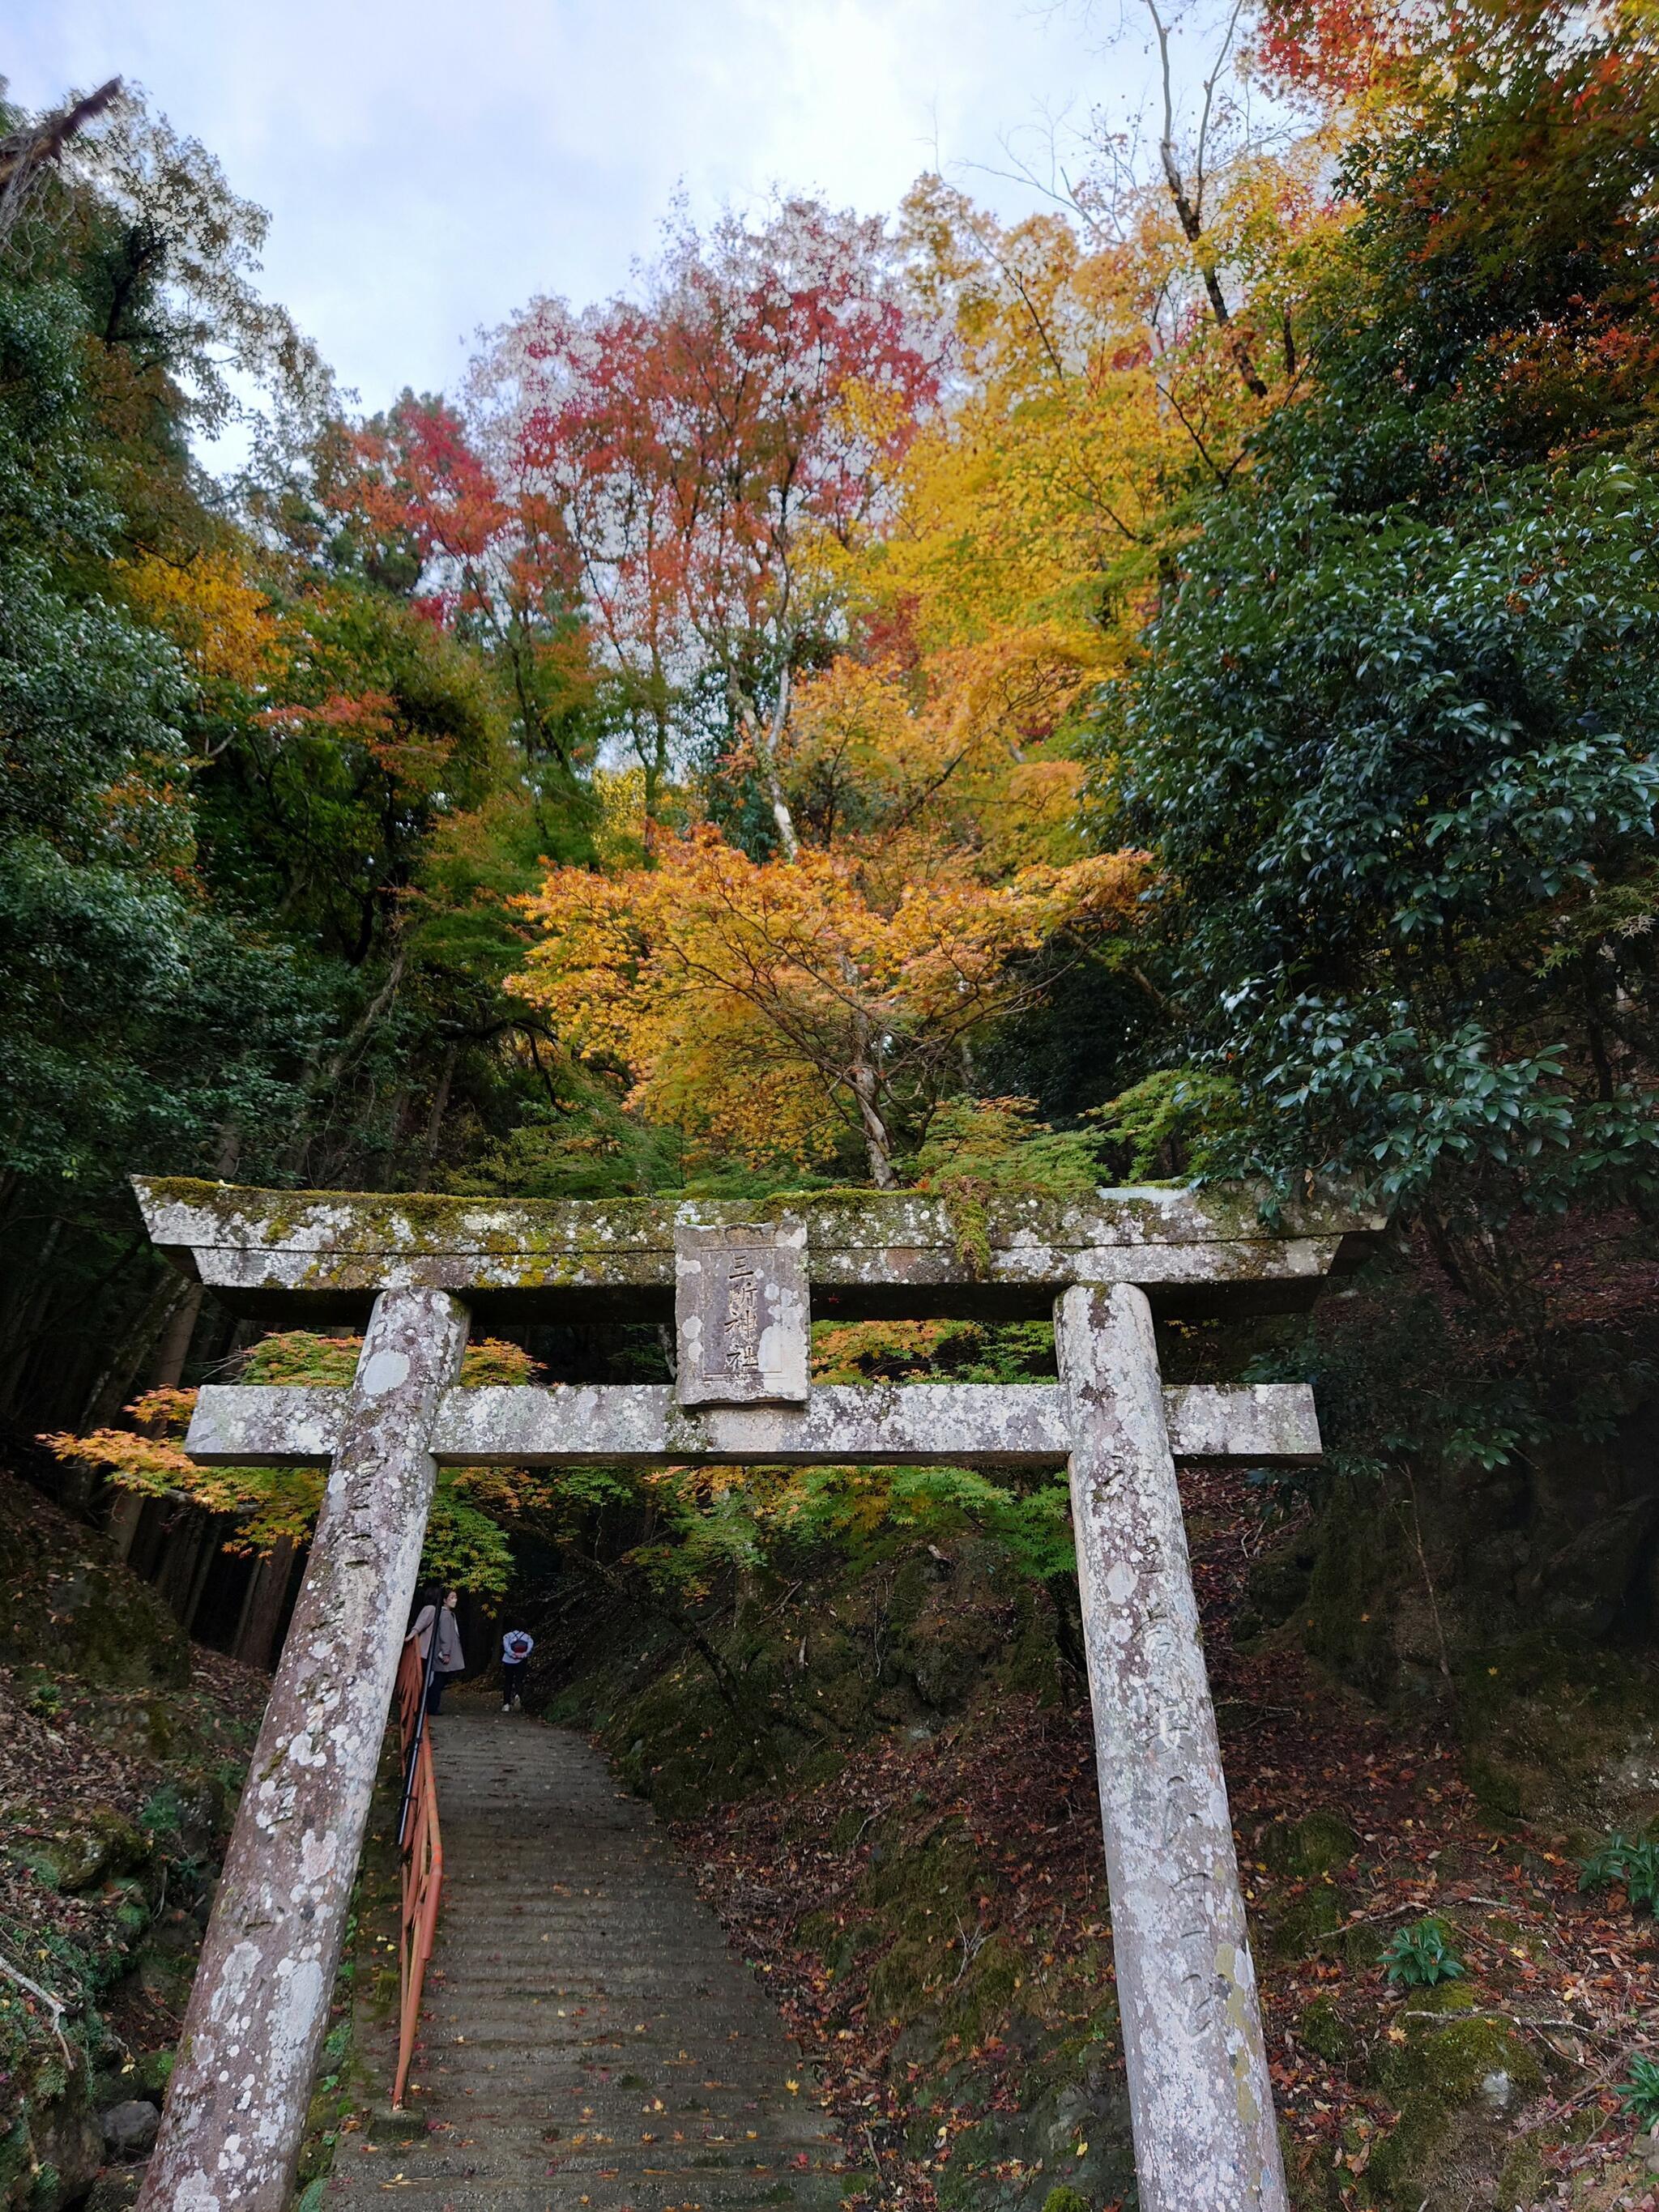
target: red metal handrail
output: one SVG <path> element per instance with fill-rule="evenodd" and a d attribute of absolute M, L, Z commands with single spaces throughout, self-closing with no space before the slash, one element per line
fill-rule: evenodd
<path fill-rule="evenodd" d="M 434 1773 L 425 1709 L 430 1669 L 413 1637 L 404 1645 L 395 1688 L 405 1771 L 401 1826 L 402 1881 L 399 2040 L 392 2108 L 402 2110 L 413 2053 L 426 1968 L 431 1953 L 441 1893 L 443 1863 Z M 430 1644 L 435 1647 L 435 1621 Z"/>

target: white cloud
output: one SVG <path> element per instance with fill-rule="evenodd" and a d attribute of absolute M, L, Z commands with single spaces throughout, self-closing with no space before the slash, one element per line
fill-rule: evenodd
<path fill-rule="evenodd" d="M 155 105 L 219 155 L 234 186 L 272 210 L 265 278 L 368 406 L 384 404 L 405 382 L 430 389 L 458 380 L 477 328 L 501 319 L 538 290 L 586 300 L 622 287 L 633 258 L 650 253 L 672 194 L 682 184 L 697 216 L 781 187 L 816 189 L 866 210 L 889 208 L 933 158 L 997 165 L 1000 137 L 1046 108 L 1086 108 L 1121 91 L 1080 15 L 1030 9 L 1014 0 L 12 0 L 9 62 L 14 96 L 36 106 L 117 72 L 144 84 Z M 976 189 L 1012 206 L 1013 190 L 969 173 Z M 1139 54 L 1129 48 L 1121 66 L 1139 76 Z"/>

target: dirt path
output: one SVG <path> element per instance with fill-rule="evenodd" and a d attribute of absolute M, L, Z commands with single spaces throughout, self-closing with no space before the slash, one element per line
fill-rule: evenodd
<path fill-rule="evenodd" d="M 645 1807 L 617 1790 L 600 1757 L 576 1735 L 458 1701 L 436 1721 L 434 1737 L 446 1863 L 446 1897 L 413 2075 L 424 2141 L 343 2142 L 324 2201 L 331 2209 L 399 2202 L 460 2212 L 612 2212 L 776 2204 L 822 2212 L 841 2200 L 841 2150 L 816 2087 L 760 1983 L 733 1952 Z"/>

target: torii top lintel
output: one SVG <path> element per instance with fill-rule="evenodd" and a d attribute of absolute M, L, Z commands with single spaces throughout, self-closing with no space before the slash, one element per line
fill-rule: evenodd
<path fill-rule="evenodd" d="M 1075 1283 L 1139 1285 L 1159 1310 L 1173 1315 L 1295 1307 L 1310 1302 L 1326 1277 L 1358 1264 L 1385 1217 L 1346 1195 L 1310 1198 L 1284 1208 L 1269 1225 L 1253 1191 L 1137 1187 L 1064 1201 L 1029 1195 L 991 1197 L 981 1209 L 918 1194 L 810 1193 L 770 1200 L 495 1201 L 422 1195 L 261 1190 L 187 1178 L 133 1178 L 149 1235 L 171 1261 L 237 1310 L 272 1318 L 361 1315 L 377 1290 L 411 1285 L 447 1289 L 471 1299 L 588 1319 L 666 1316 L 673 1306 L 676 1231 L 787 1218 L 801 1224 L 815 1310 L 844 1315 L 941 1312 L 1004 1316 L 1045 1313 L 1055 1295 Z"/>

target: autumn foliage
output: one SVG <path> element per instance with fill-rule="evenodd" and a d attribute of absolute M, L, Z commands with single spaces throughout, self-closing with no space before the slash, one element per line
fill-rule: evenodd
<path fill-rule="evenodd" d="M 892 1183 L 896 1133 L 959 1078 L 960 1053 L 992 1023 L 1036 995 L 1018 964 L 1061 929 L 1081 930 L 1124 920 L 1139 875 L 1136 863 L 1106 857 L 1021 870 L 1004 882 L 985 884 L 950 859 L 926 872 L 834 851 L 803 850 L 793 862 L 755 861 L 706 827 L 659 854 L 655 866 L 611 878 L 572 869 L 556 873 L 525 908 L 544 933 L 514 987 L 550 1015 L 580 1054 L 626 1073 L 635 1108 L 684 1127 L 703 1146 L 759 1162 L 814 1164 L 830 1158 L 849 1130 L 860 1135 L 876 1183 Z"/>

